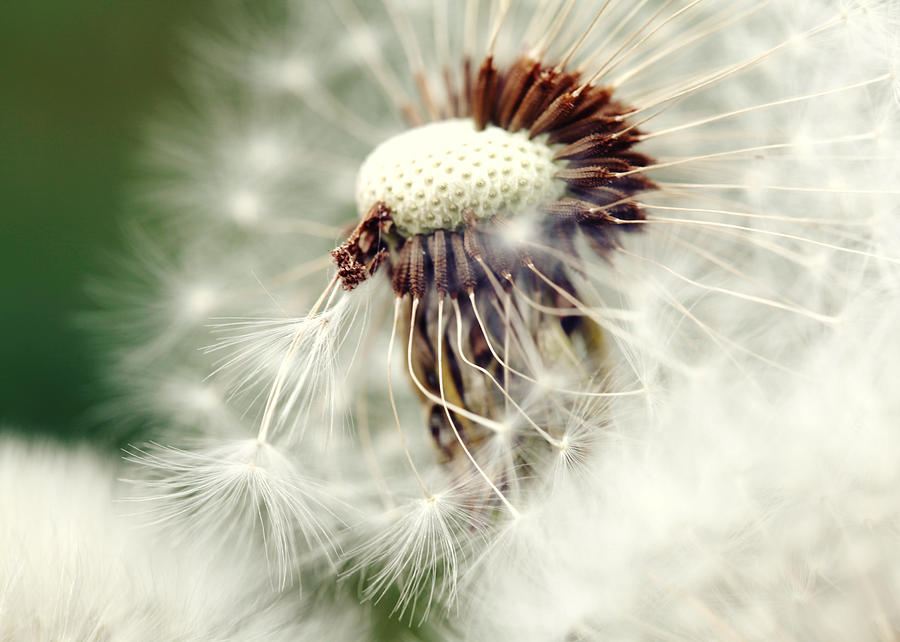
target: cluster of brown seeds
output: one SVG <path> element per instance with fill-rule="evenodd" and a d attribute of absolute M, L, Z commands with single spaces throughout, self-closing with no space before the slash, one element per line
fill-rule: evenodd
<path fill-rule="evenodd" d="M 479 130 L 491 124 L 513 132 L 527 130 L 531 138 L 547 133 L 547 145 L 559 146 L 553 158 L 566 164 L 555 176 L 567 184 L 566 194 L 560 200 L 543 203 L 539 208 L 546 216 L 541 231 L 544 241 L 565 251 L 574 248 L 574 236 L 580 231 L 595 251 L 604 254 L 615 246 L 615 228 L 630 227 L 627 222 L 644 218 L 633 198 L 636 193 L 655 187 L 638 169 L 651 164 L 651 158 L 632 150 L 642 134 L 626 120 L 630 108 L 613 100 L 609 89 L 579 84 L 578 73 L 562 71 L 527 57 L 519 58 L 506 72 L 499 72 L 489 56 L 475 74 L 469 61 L 464 64 L 462 91 L 457 90 L 447 75 L 449 101 L 442 113 L 448 117 L 471 117 Z M 479 284 L 484 264 L 502 279 L 513 278 L 530 256 L 510 256 L 509 250 L 488 237 L 498 235 L 496 230 L 483 229 L 503 223 L 484 214 L 464 216 L 465 228 L 403 238 L 390 224 L 390 209 L 382 203 L 374 203 L 349 239 L 333 252 L 344 288 L 353 289 L 385 262 L 392 268 L 395 293 L 420 298 L 431 285 L 441 294 L 471 293 Z"/>

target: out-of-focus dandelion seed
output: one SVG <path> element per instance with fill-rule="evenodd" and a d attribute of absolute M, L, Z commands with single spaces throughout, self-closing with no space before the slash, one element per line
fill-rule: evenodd
<path fill-rule="evenodd" d="M 6 438 L 0 440 L 0 613 L 0 639 L 13 641 L 102 640 L 297 639 L 315 626 L 296 621 L 297 605 L 268 589 L 268 579 L 252 554 L 233 550 L 212 550 L 195 541 L 176 545 L 169 539 L 160 539 L 120 511 L 114 469 L 94 454 L 46 445 L 25 444 Z M 348 633 L 343 639 L 360 639 Z"/>
<path fill-rule="evenodd" d="M 150 474 L 140 482 L 146 493 L 139 501 L 150 506 L 146 511 L 154 518 L 151 522 L 184 527 L 179 520 L 187 515 L 200 532 L 214 533 L 219 545 L 228 546 L 260 529 L 269 561 L 282 589 L 292 580 L 293 559 L 301 549 L 299 540 L 327 554 L 332 548 L 322 522 L 334 515 L 321 499 L 322 493 L 316 484 L 298 473 L 293 463 L 271 445 L 263 441 L 250 440 L 189 451 L 157 446 L 152 450 L 133 450 L 126 459 L 141 466 Z M 177 504 L 166 503 L 173 498 L 178 498 Z M 188 531 L 195 538 L 198 530 Z"/>
<path fill-rule="evenodd" d="M 400 587 L 400 594 L 392 612 L 402 618 L 409 612 L 410 623 L 418 615 L 420 625 L 427 620 L 433 602 L 454 603 L 456 599 L 457 583 L 461 560 L 484 533 L 486 525 L 479 513 L 466 504 L 468 491 L 459 487 L 414 500 L 391 511 L 375 524 L 376 534 L 347 555 L 352 562 L 344 573 L 348 578 L 361 573 L 367 584 L 361 595 L 364 599 L 378 601 L 393 587 Z"/>

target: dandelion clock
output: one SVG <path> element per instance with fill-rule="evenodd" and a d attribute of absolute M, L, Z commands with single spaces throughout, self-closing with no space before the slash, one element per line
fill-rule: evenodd
<path fill-rule="evenodd" d="M 97 286 L 111 337 L 109 417 L 154 426 L 154 442 L 131 446 L 133 503 L 174 540 L 201 542 L 208 552 L 257 558 L 268 581 L 261 590 L 292 606 L 297 622 L 314 615 L 366 622 L 371 639 L 659 640 L 892 639 L 900 633 L 900 502 L 898 228 L 898 78 L 900 15 L 894 3 L 873 1 L 565 0 L 336 0 L 227 8 L 221 23 L 192 36 L 183 96 L 147 129 L 132 254 L 117 277 Z"/>

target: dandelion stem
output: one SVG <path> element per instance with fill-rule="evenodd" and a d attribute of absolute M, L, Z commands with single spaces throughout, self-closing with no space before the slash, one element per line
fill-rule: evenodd
<path fill-rule="evenodd" d="M 642 346 L 640 340 L 624 328 L 599 315 L 579 299 L 558 285 L 536 268 L 533 263 L 529 262 L 524 266 L 532 271 L 542 280 L 572 304 L 588 318 L 602 328 L 631 345 Z M 652 354 L 662 361 L 674 367 L 680 366 L 663 353 L 653 347 Z"/>
<path fill-rule="evenodd" d="M 801 307 L 783 303 L 762 297 L 752 295 L 721 287 L 704 284 L 692 279 L 653 259 L 619 248 L 618 251 L 626 255 L 652 264 L 682 281 L 700 289 L 733 297 L 807 317 L 826 325 L 832 325 L 838 321 L 837 317 L 821 314 Z"/>
<path fill-rule="evenodd" d="M 410 335 L 410 343 L 407 354 L 407 365 L 410 376 L 414 384 L 421 393 L 432 402 L 445 404 L 456 413 L 466 418 L 495 432 L 502 432 L 506 430 L 506 426 L 498 422 L 492 420 L 447 401 L 443 401 L 424 386 L 416 375 L 412 365 L 412 351 L 411 342 L 413 335 L 413 329 L 411 326 Z M 415 312 L 418 299 L 414 299 L 413 311 Z"/>
<path fill-rule="evenodd" d="M 399 417 L 392 385 L 392 372 L 391 367 L 393 351 L 396 335 L 402 298 L 397 297 L 395 301 L 392 327 L 387 356 L 387 382 L 389 397 L 396 425 L 400 438 L 402 447 L 412 471 L 415 476 L 427 499 L 430 500 L 434 497 L 427 488 L 413 461 L 404 435 Z"/>
<path fill-rule="evenodd" d="M 470 60 L 475 56 L 475 44 L 477 32 L 477 22 L 479 10 L 479 0 L 467 0 L 465 10 L 464 25 L 463 48 L 463 58 Z"/>
<path fill-rule="evenodd" d="M 615 174 L 616 179 L 653 170 L 706 160 L 743 154 L 754 154 L 758 152 L 799 147 L 807 145 L 819 145 L 855 142 L 862 140 L 870 140 L 876 137 L 874 132 L 863 133 L 827 139 L 787 143 L 779 143 L 742 148 L 683 158 L 678 158 L 674 160 L 648 165 L 627 171 Z"/>
<path fill-rule="evenodd" d="M 689 10 L 704 0 L 694 0 L 693 2 L 682 8 L 674 13 L 652 29 L 620 56 L 618 51 L 590 80 L 588 84 L 591 84 L 614 69 L 625 60 L 645 42 L 667 24 L 674 20 L 680 15 Z M 643 25 L 636 31 L 633 37 L 635 37 L 659 15 L 668 3 L 666 3 Z M 623 47 L 629 43 L 630 38 Z"/>
<path fill-rule="evenodd" d="M 714 72 L 702 79 L 680 90 L 676 89 L 674 94 L 656 99 L 651 99 L 651 102 L 633 110 L 625 116 L 631 116 L 666 102 L 701 91 L 744 70 L 753 66 L 786 47 L 797 39 L 811 37 L 840 23 L 841 19 L 837 16 L 801 34 L 794 39 L 786 40 L 756 56 Z"/>
<path fill-rule="evenodd" d="M 640 2 L 634 3 L 629 13 L 625 16 L 617 20 L 617 24 L 615 28 L 611 30 L 604 40 L 595 47 L 593 53 L 588 56 L 578 67 L 578 72 L 582 74 L 586 72 L 600 55 L 608 51 L 611 44 L 621 31 L 641 9 L 646 4 L 648 0 L 641 0 Z"/>
<path fill-rule="evenodd" d="M 526 55 L 537 61 L 541 51 L 540 45 L 545 33 L 549 31 L 553 21 L 553 15 L 559 8 L 563 4 L 563 0 L 550 0 L 537 4 L 521 39 L 524 50 L 530 52 Z"/>
<path fill-rule="evenodd" d="M 303 324 L 297 331 L 287 352 L 283 358 L 268 397 L 258 432 L 257 441 L 259 445 L 266 444 L 275 408 L 277 404 L 295 354 L 304 336 L 309 329 L 309 325 Z M 336 274 L 314 304 L 307 317 L 310 318 L 317 314 L 326 299 L 330 301 L 340 277 Z"/>
<path fill-rule="evenodd" d="M 505 292 L 504 296 L 503 307 L 504 335 L 503 339 L 504 347 L 504 359 L 507 363 L 510 359 L 510 339 L 512 334 L 511 323 L 511 302 L 509 294 Z M 510 398 L 507 392 L 509 383 L 509 371 L 507 367 L 503 366 L 503 381 L 502 388 L 504 392 L 505 404 L 505 411 L 508 411 Z"/>
<path fill-rule="evenodd" d="M 502 25 L 506 18 L 512 3 L 511 0 L 499 0 L 499 8 L 491 33 L 488 45 L 487 53 L 488 57 L 492 57 Z"/>
<path fill-rule="evenodd" d="M 523 417 L 548 443 L 557 448 L 562 448 L 562 444 L 543 429 L 535 422 L 531 418 L 509 394 L 505 387 L 486 369 L 469 360 L 464 353 L 462 345 L 462 323 L 460 307 L 457 300 L 453 298 L 452 303 L 454 308 L 457 331 L 457 342 L 459 349 L 459 356 L 467 365 L 477 370 L 489 378 L 492 383 L 502 392 L 507 403 L 511 403 L 513 406 Z M 505 368 L 506 372 L 510 369 Z"/>
<path fill-rule="evenodd" d="M 422 116 L 403 89 L 402 84 L 390 68 L 381 53 L 381 49 L 376 42 L 363 18 L 353 3 L 345 0 L 330 3 L 345 27 L 349 35 L 357 46 L 362 63 L 367 66 L 381 87 L 385 95 L 391 103 L 411 125 L 420 125 L 424 123 Z"/>
<path fill-rule="evenodd" d="M 470 302 L 477 322 L 486 342 L 487 346 L 493 357 L 501 366 L 505 368 L 511 373 L 525 380 L 540 386 L 543 385 L 541 381 L 511 366 L 502 359 L 497 352 L 490 338 L 486 327 L 482 319 L 475 302 L 474 295 L 470 295 Z M 619 397 L 645 394 L 646 388 L 640 388 L 635 390 L 616 392 L 590 392 L 554 387 L 553 386 L 552 391 L 575 396 L 599 398 L 606 397 Z"/>
<path fill-rule="evenodd" d="M 755 13 L 770 3 L 773 0 L 764 0 L 753 4 L 749 9 L 726 20 L 715 22 L 710 26 L 702 24 L 702 30 L 681 40 L 676 41 L 670 46 L 660 49 L 654 54 L 637 65 L 631 68 L 609 83 L 612 88 L 618 89 L 628 80 L 662 60 L 671 60 L 674 53 L 698 41 L 702 42 L 706 38 L 726 27 L 738 22 Z"/>
<path fill-rule="evenodd" d="M 424 63 L 420 46 L 415 31 L 410 23 L 406 13 L 398 10 L 393 0 L 382 0 L 405 52 L 411 74 L 415 80 L 418 92 L 430 120 L 435 121 L 440 119 L 440 112 L 433 98 L 425 72 Z"/>
<path fill-rule="evenodd" d="M 546 32 L 532 49 L 531 56 L 537 60 L 543 58 L 558 35 L 575 4 L 575 0 L 569 0 L 562 10 L 550 24 Z"/>
<path fill-rule="evenodd" d="M 649 217 L 645 220 L 633 221 L 622 220 L 621 223 L 650 224 L 654 223 L 684 225 L 693 225 L 703 227 L 719 228 L 726 230 L 735 230 L 790 240 L 808 244 L 844 253 L 872 258 L 894 264 L 900 264 L 900 258 L 892 257 L 841 246 L 791 234 L 756 228 L 712 221 L 704 221 L 674 218 L 658 217 Z"/>
<path fill-rule="evenodd" d="M 641 135 L 639 140 L 644 141 L 677 132 L 736 116 L 760 110 L 801 102 L 868 86 L 889 80 L 892 74 L 887 73 L 871 79 L 830 89 L 756 105 L 696 120 L 683 124 Z"/>
<path fill-rule="evenodd" d="M 564 55 L 556 66 L 557 72 L 562 72 L 567 66 L 576 52 L 583 44 L 590 34 L 602 15 L 606 10 L 612 0 L 607 0 L 599 10 L 590 24 L 584 31 L 580 38 L 576 41 Z"/>
<path fill-rule="evenodd" d="M 831 188 L 782 185 L 754 184 L 704 183 L 669 182 L 656 181 L 657 185 L 664 188 L 691 189 L 704 190 L 716 189 L 725 190 L 764 190 L 849 195 L 900 195 L 900 190 L 886 190 L 848 189 L 837 187 Z M 823 219 L 786 217 L 793 221 L 804 221 L 820 223 L 840 220 L 843 226 L 864 226 L 872 224 L 870 220 L 854 221 L 843 219 Z"/>
<path fill-rule="evenodd" d="M 474 458 L 464 442 L 453 419 L 445 397 L 443 380 L 442 357 L 443 319 L 443 310 L 444 300 L 442 296 L 438 302 L 438 334 L 437 338 L 438 382 L 441 401 L 445 413 L 456 438 L 467 457 L 478 472 L 514 517 L 519 518 L 520 514 L 484 471 Z M 413 302 L 411 325 L 408 349 L 408 354 L 411 353 L 412 339 L 420 299 L 416 298 Z"/>
<path fill-rule="evenodd" d="M 361 394 L 358 399 L 356 405 L 358 428 L 362 450 L 370 468 L 383 503 L 386 509 L 390 510 L 395 507 L 377 459 L 372 442 L 370 426 L 368 416 L 368 405 L 365 393 Z"/>

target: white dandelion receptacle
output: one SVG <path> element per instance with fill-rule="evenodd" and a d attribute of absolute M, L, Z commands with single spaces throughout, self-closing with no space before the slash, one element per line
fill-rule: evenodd
<path fill-rule="evenodd" d="M 479 132 L 470 119 L 451 119 L 416 128 L 392 138 L 378 146 L 362 164 L 357 182 L 357 202 L 361 216 L 379 201 L 387 205 L 399 230 L 407 236 L 432 232 L 438 229 L 451 231 L 463 226 L 463 212 L 470 208 L 478 218 L 489 218 L 498 214 L 515 216 L 516 210 L 534 208 L 540 203 L 555 200 L 562 194 L 564 184 L 554 179 L 558 166 L 553 157 L 553 152 L 544 141 L 531 141 L 526 132 L 510 133 L 494 125 Z"/>

